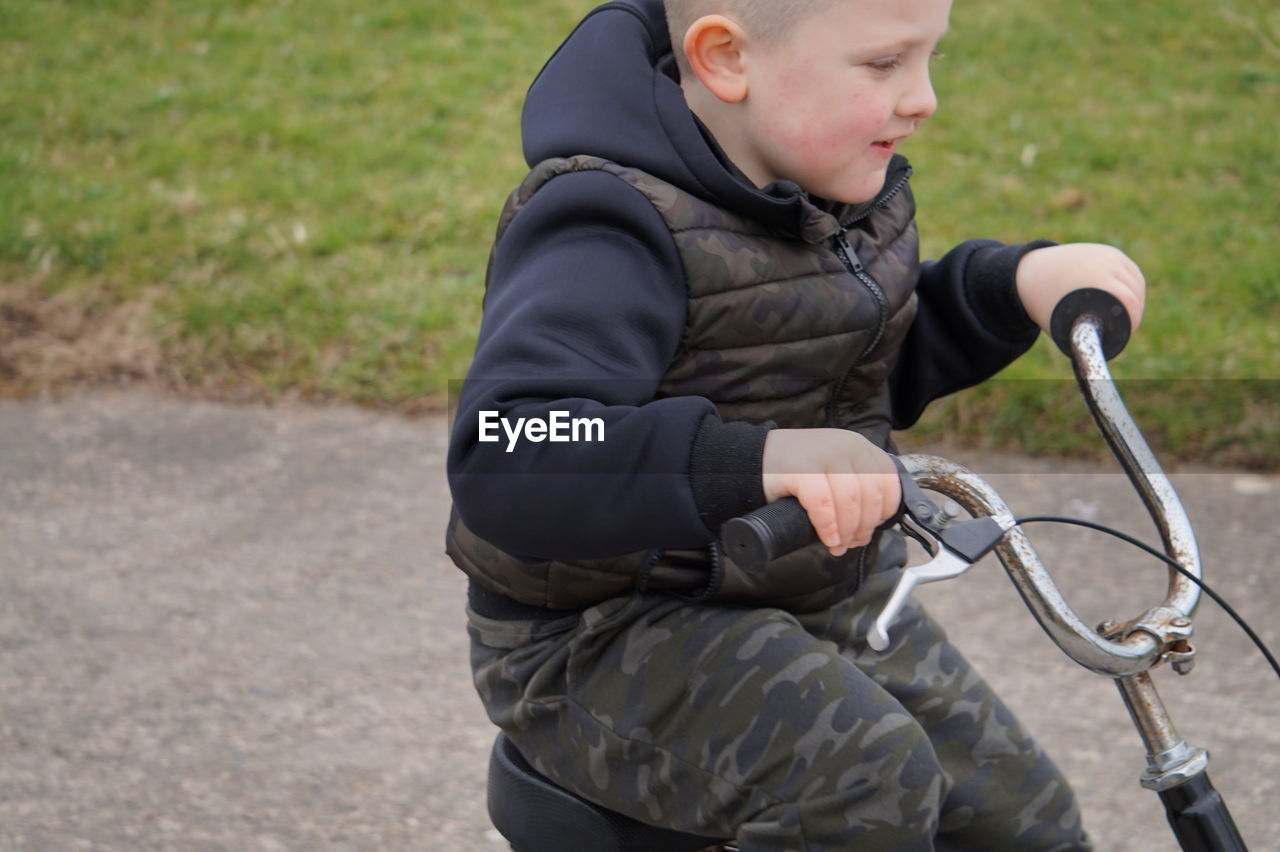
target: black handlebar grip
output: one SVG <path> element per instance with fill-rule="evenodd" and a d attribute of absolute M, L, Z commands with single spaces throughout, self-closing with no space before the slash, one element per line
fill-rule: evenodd
<path fill-rule="evenodd" d="M 1093 315 L 1101 324 L 1101 337 L 1104 357 L 1109 361 L 1123 350 L 1129 339 L 1131 331 L 1131 319 L 1120 300 L 1108 292 L 1094 288 L 1082 288 L 1067 294 L 1055 306 L 1050 319 L 1050 329 L 1052 338 L 1065 355 L 1071 356 L 1070 337 L 1072 329 L 1080 316 Z"/>
<path fill-rule="evenodd" d="M 748 574 L 760 575 L 772 560 L 819 541 L 817 534 L 809 521 L 808 514 L 795 497 L 785 497 L 725 523 L 721 530 L 722 545 L 732 560 Z"/>

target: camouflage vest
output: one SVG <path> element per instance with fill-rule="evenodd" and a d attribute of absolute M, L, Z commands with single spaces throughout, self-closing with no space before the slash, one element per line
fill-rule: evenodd
<path fill-rule="evenodd" d="M 660 396 L 695 395 L 709 398 L 725 421 L 772 422 L 783 428 L 838 427 L 855 429 L 882 446 L 889 446 L 890 419 L 886 380 L 914 314 L 919 264 L 913 200 L 905 173 L 869 207 L 844 209 L 845 221 L 810 205 L 801 240 L 775 232 L 754 221 L 708 203 L 650 175 L 597 158 L 577 157 L 541 162 L 507 201 L 499 223 L 497 239 L 538 189 L 560 174 L 595 169 L 613 174 L 647 198 L 668 225 L 686 272 L 688 307 L 684 338 L 659 386 Z M 802 611 L 826 607 L 854 593 L 875 554 L 870 547 L 835 559 L 817 545 L 775 561 L 764 577 L 747 576 L 713 546 L 695 551 L 649 551 L 603 560 L 556 561 L 509 556 L 471 533 L 453 513 L 447 533 L 447 553 L 474 581 L 521 603 L 557 609 L 579 609 L 640 588 L 665 589 L 697 600 L 744 601 Z"/>

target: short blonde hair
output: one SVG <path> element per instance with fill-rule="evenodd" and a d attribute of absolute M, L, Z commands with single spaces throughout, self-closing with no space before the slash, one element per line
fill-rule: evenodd
<path fill-rule="evenodd" d="M 777 40 L 785 36 L 797 22 L 809 14 L 831 4 L 835 0 L 663 0 L 674 54 L 683 74 L 690 70 L 683 48 L 684 37 L 691 25 L 700 18 L 712 14 L 723 14 L 738 22 L 749 34 L 767 41 Z"/>

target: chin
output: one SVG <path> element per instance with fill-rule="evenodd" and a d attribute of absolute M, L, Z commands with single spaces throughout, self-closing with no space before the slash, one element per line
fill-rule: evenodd
<path fill-rule="evenodd" d="M 836 200 L 846 204 L 855 205 L 871 201 L 876 197 L 879 191 L 879 186 L 875 191 L 863 193 L 857 193 L 848 195 L 844 197 L 835 199 Z"/>
<path fill-rule="evenodd" d="M 835 201 L 847 204 L 858 204 L 873 200 L 882 191 L 886 179 L 887 169 L 882 169 L 873 176 L 865 177 L 855 182 L 849 181 L 831 188 L 830 194 L 817 193 L 822 197 Z"/>
<path fill-rule="evenodd" d="M 876 186 L 875 190 L 869 191 L 856 191 L 836 192 L 825 195 L 819 193 L 820 197 L 844 204 L 855 205 L 867 202 L 873 200 L 878 194 L 884 183 L 882 182 Z"/>

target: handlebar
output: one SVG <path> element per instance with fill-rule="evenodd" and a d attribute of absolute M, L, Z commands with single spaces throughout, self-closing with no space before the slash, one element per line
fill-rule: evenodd
<path fill-rule="evenodd" d="M 1069 353 L 1077 383 L 1099 430 L 1146 507 L 1160 534 L 1166 554 L 1197 580 L 1203 576 L 1198 544 L 1188 516 L 1174 488 L 1124 404 L 1107 367 L 1104 346 L 1107 318 L 1086 312 L 1074 319 L 1069 334 Z M 1170 568 L 1168 589 L 1165 599 L 1160 605 L 1121 626 L 1119 632 L 1127 637 L 1143 632 L 1156 640 L 1161 649 L 1190 636 L 1190 620 L 1199 604 L 1200 588 L 1193 582 Z M 1141 669 L 1095 668 L 1064 649 L 1085 667 L 1116 676 L 1131 674 Z"/>
<path fill-rule="evenodd" d="M 721 538 L 724 551 L 748 574 L 761 575 L 771 561 L 819 541 L 819 537 L 810 523 L 806 512 L 797 498 L 788 496 L 777 500 L 747 514 L 730 520 L 722 526 Z"/>
<path fill-rule="evenodd" d="M 1107 292 L 1096 288 L 1083 288 L 1068 293 L 1055 306 L 1050 319 L 1050 333 L 1053 340 L 1068 358 L 1074 358 L 1071 335 L 1078 321 L 1086 316 L 1092 317 L 1098 328 L 1105 360 L 1110 360 L 1117 356 L 1126 346 L 1132 330 L 1130 317 L 1119 299 Z"/>
<path fill-rule="evenodd" d="M 1190 619 L 1198 606 L 1200 590 L 1193 582 L 1170 569 L 1168 590 L 1164 602 L 1102 636 L 1083 623 L 1062 595 L 1025 534 L 1013 527 L 1014 517 L 998 493 L 973 472 L 937 456 L 913 455 L 900 457 L 901 465 L 919 485 L 947 496 L 978 517 L 992 518 L 1007 532 L 994 549 L 1033 616 L 1063 652 L 1087 669 L 1119 679 L 1151 669 L 1175 642 L 1186 640 L 1191 634 Z M 1130 320 L 1119 300 L 1101 290 L 1087 289 L 1071 293 L 1056 305 L 1051 321 L 1051 335 L 1071 359 L 1079 387 L 1101 433 L 1137 491 L 1160 532 L 1167 555 L 1197 579 L 1202 575 L 1199 551 L 1189 519 L 1168 477 L 1164 474 L 1115 387 L 1106 362 L 1124 348 L 1130 333 Z M 770 560 L 818 540 L 804 510 L 794 498 L 786 498 L 726 524 L 722 533 L 726 551 L 745 571 L 762 570 Z"/>

